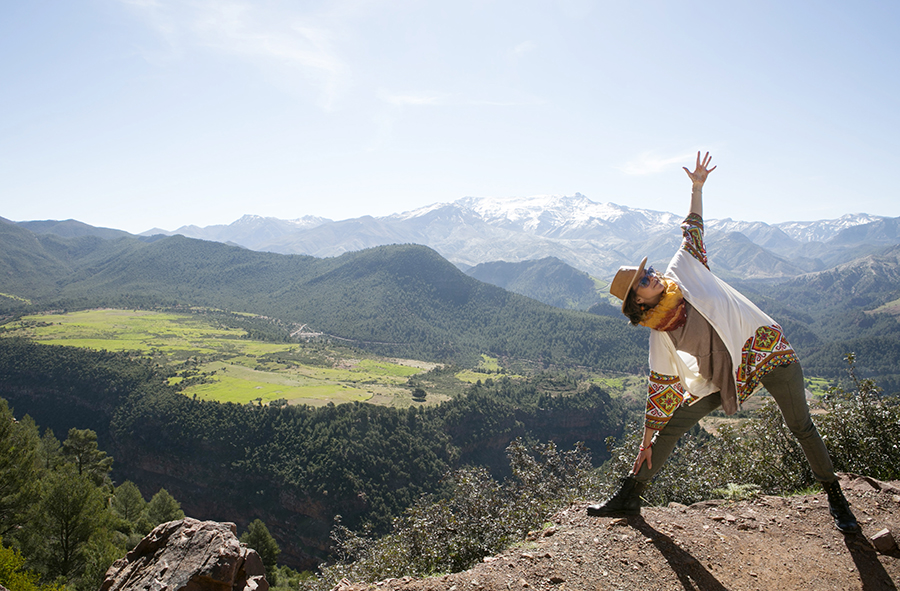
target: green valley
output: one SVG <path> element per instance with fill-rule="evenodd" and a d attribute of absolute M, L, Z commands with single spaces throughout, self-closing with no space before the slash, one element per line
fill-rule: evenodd
<path fill-rule="evenodd" d="M 3 336 L 26 337 L 36 342 L 110 351 L 129 351 L 151 356 L 170 370 L 169 384 L 182 383 L 182 394 L 200 399 L 246 404 L 251 402 L 320 405 L 346 402 L 363 401 L 386 406 L 408 406 L 413 403 L 408 379 L 444 367 L 438 364 L 413 360 L 380 358 L 357 350 L 323 343 L 280 343 L 250 339 L 246 330 L 223 325 L 215 316 L 198 309 L 192 314 L 141 310 L 95 309 L 68 313 L 28 315 L 4 327 Z M 427 393 L 426 404 L 439 403 L 464 388 L 464 380 L 426 380 L 416 381 Z"/>

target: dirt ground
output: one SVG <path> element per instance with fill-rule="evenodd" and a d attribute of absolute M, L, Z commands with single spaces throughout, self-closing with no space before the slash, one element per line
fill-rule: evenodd
<path fill-rule="evenodd" d="M 824 493 L 786 498 L 763 496 L 750 501 L 708 501 L 689 506 L 675 505 L 643 509 L 641 517 L 611 518 L 588 517 L 584 505 L 573 505 L 555 516 L 555 525 L 530 535 L 531 540 L 475 566 L 468 571 L 426 579 L 391 579 L 373 584 L 343 582 L 334 589 L 341 591 L 458 591 L 524 589 L 544 590 L 637 591 L 666 590 L 896 590 L 900 580 L 900 550 L 878 550 L 872 539 L 885 528 L 900 543 L 900 482 L 884 483 L 863 477 L 842 474 L 842 485 L 862 528 L 862 533 L 846 537 L 834 527 Z"/>

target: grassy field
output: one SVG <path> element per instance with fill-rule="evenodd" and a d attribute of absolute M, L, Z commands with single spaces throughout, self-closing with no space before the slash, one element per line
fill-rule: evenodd
<path fill-rule="evenodd" d="M 496 378 L 500 377 L 501 371 L 501 367 L 499 359 L 483 354 L 477 367 L 473 370 L 468 369 L 457 372 L 454 376 L 459 380 L 471 384 L 491 378 Z M 510 373 L 502 375 L 511 378 L 521 378 L 524 376 Z"/>
<path fill-rule="evenodd" d="M 868 314 L 886 313 L 897 316 L 900 316 L 900 298 L 887 303 L 873 310 L 866 312 Z"/>
<path fill-rule="evenodd" d="M 604 389 L 613 397 L 630 396 L 640 399 L 646 396 L 647 388 L 647 375 L 620 375 L 618 376 L 599 376 L 593 379 L 592 382 Z"/>
<path fill-rule="evenodd" d="M 834 385 L 834 381 L 825 378 L 811 377 L 805 377 L 805 385 L 807 390 L 816 398 L 820 398 L 826 394 L 830 387 Z"/>
<path fill-rule="evenodd" d="M 42 343 L 116 351 L 133 351 L 152 356 L 171 367 L 175 373 L 172 383 L 188 380 L 190 384 L 182 391 L 189 396 L 226 402 L 267 404 L 277 400 L 293 404 L 321 405 L 357 401 L 396 407 L 439 403 L 461 392 L 470 384 L 503 375 L 515 379 L 523 376 L 503 372 L 498 359 L 485 354 L 475 369 L 443 368 L 438 364 L 412 360 L 379 358 L 354 349 L 323 343 L 277 343 L 248 339 L 245 331 L 223 325 L 214 314 L 187 314 L 135 310 L 99 309 L 62 314 L 45 314 L 28 316 L 0 328 L 0 336 L 21 336 Z M 641 399 L 646 395 L 646 375 L 595 376 L 590 381 L 604 388 L 614 397 L 626 396 Z M 824 379 L 807 377 L 805 384 L 815 399 L 821 397 L 832 383 Z M 417 387 L 427 392 L 425 401 L 412 399 L 412 390 Z M 743 407 L 755 407 L 757 397 L 752 397 Z"/>
<path fill-rule="evenodd" d="M 375 358 L 356 351 L 319 343 L 273 343 L 248 339 L 244 330 L 222 326 L 213 316 L 133 310 L 100 309 L 63 314 L 31 315 L 4 327 L 3 336 L 23 336 L 42 343 L 115 351 L 134 351 L 154 356 L 178 372 L 171 382 L 191 381 L 183 391 L 185 395 L 225 402 L 245 403 L 256 402 L 266 403 L 282 399 L 291 404 L 319 405 L 357 401 L 393 406 L 410 406 L 413 402 L 408 381 L 413 376 L 428 393 L 425 404 L 439 403 L 466 387 L 461 380 L 435 379 L 429 371 L 441 368 L 436 364 L 413 360 Z"/>

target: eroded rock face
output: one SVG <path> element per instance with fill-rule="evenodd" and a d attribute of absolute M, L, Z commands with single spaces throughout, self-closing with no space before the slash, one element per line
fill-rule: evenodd
<path fill-rule="evenodd" d="M 232 523 L 223 523 L 187 518 L 158 525 L 126 557 L 115 562 L 107 572 L 100 591 L 269 591 L 262 562 L 257 552 L 242 545 L 236 536 L 236 526 Z"/>

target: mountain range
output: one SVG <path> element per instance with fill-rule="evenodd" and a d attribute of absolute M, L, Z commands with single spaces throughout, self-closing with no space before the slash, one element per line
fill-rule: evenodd
<path fill-rule="evenodd" d="M 14 223 L 0 218 L 0 314 L 18 314 L 37 310 L 106 306 L 145 307 L 199 305 L 264 315 L 288 323 L 308 324 L 313 329 L 386 354 L 468 362 L 484 353 L 545 364 L 578 365 L 621 371 L 639 371 L 647 359 L 643 332 L 626 327 L 617 308 L 604 301 L 602 282 L 552 256 L 515 263 L 488 262 L 468 269 L 469 276 L 428 246 L 405 244 L 381 246 L 324 258 L 254 251 L 240 246 L 176 236 L 136 237 L 71 221 Z M 843 354 L 860 351 L 862 369 L 892 391 L 900 391 L 900 324 L 895 319 L 900 299 L 900 245 L 890 243 L 898 221 L 892 218 L 845 220 L 841 222 L 812 224 L 788 229 L 831 237 L 826 241 L 797 243 L 808 252 L 842 252 L 837 263 L 820 271 L 798 273 L 796 264 L 753 242 L 745 233 L 723 230 L 710 254 L 713 267 L 753 265 L 781 278 L 775 282 L 737 276 L 728 280 L 786 327 L 808 368 L 821 376 L 842 376 Z M 656 237 L 653 247 L 670 256 L 679 241 L 677 236 Z M 785 229 L 752 224 L 758 235 L 788 237 Z M 632 227 L 651 218 L 629 211 Z M 559 309 L 565 307 L 585 308 L 596 297 L 589 314 Z M 660 223 L 672 223 L 672 214 L 665 215 Z M 332 224 L 320 224 L 317 229 L 335 228 Z"/>
<path fill-rule="evenodd" d="M 608 280 L 621 264 L 634 264 L 647 254 L 652 264 L 664 267 L 679 242 L 682 215 L 594 202 L 577 192 L 574 196 L 538 196 L 523 198 L 464 198 L 451 203 L 441 203 L 383 217 L 366 216 L 338 221 L 308 216 L 292 220 L 246 215 L 231 224 L 202 227 L 186 225 L 172 232 L 156 229 L 143 233 L 183 236 L 236 244 L 253 250 L 327 257 L 381 245 L 411 243 L 427 245 L 463 270 L 489 261 L 519 262 L 554 257 L 601 280 Z M 810 272 L 823 270 L 900 242 L 900 219 L 864 214 L 848 214 L 835 220 L 773 223 L 707 219 L 707 245 L 717 272 L 725 278 L 776 281 Z"/>
<path fill-rule="evenodd" d="M 307 324 L 314 330 L 382 353 L 445 361 L 470 362 L 484 353 L 540 363 L 586 365 L 621 370 L 639 370 L 643 363 L 643 335 L 610 318 L 552 307 L 467 276 L 429 247 L 418 245 L 387 245 L 327 258 L 253 251 L 236 246 L 178 236 L 139 239 L 131 236 L 107 239 L 91 236 L 64 238 L 54 234 L 36 234 L 16 224 L 0 222 L 0 313 L 15 314 L 35 310 L 98 307 L 204 306 L 262 315 L 288 323 Z"/>

